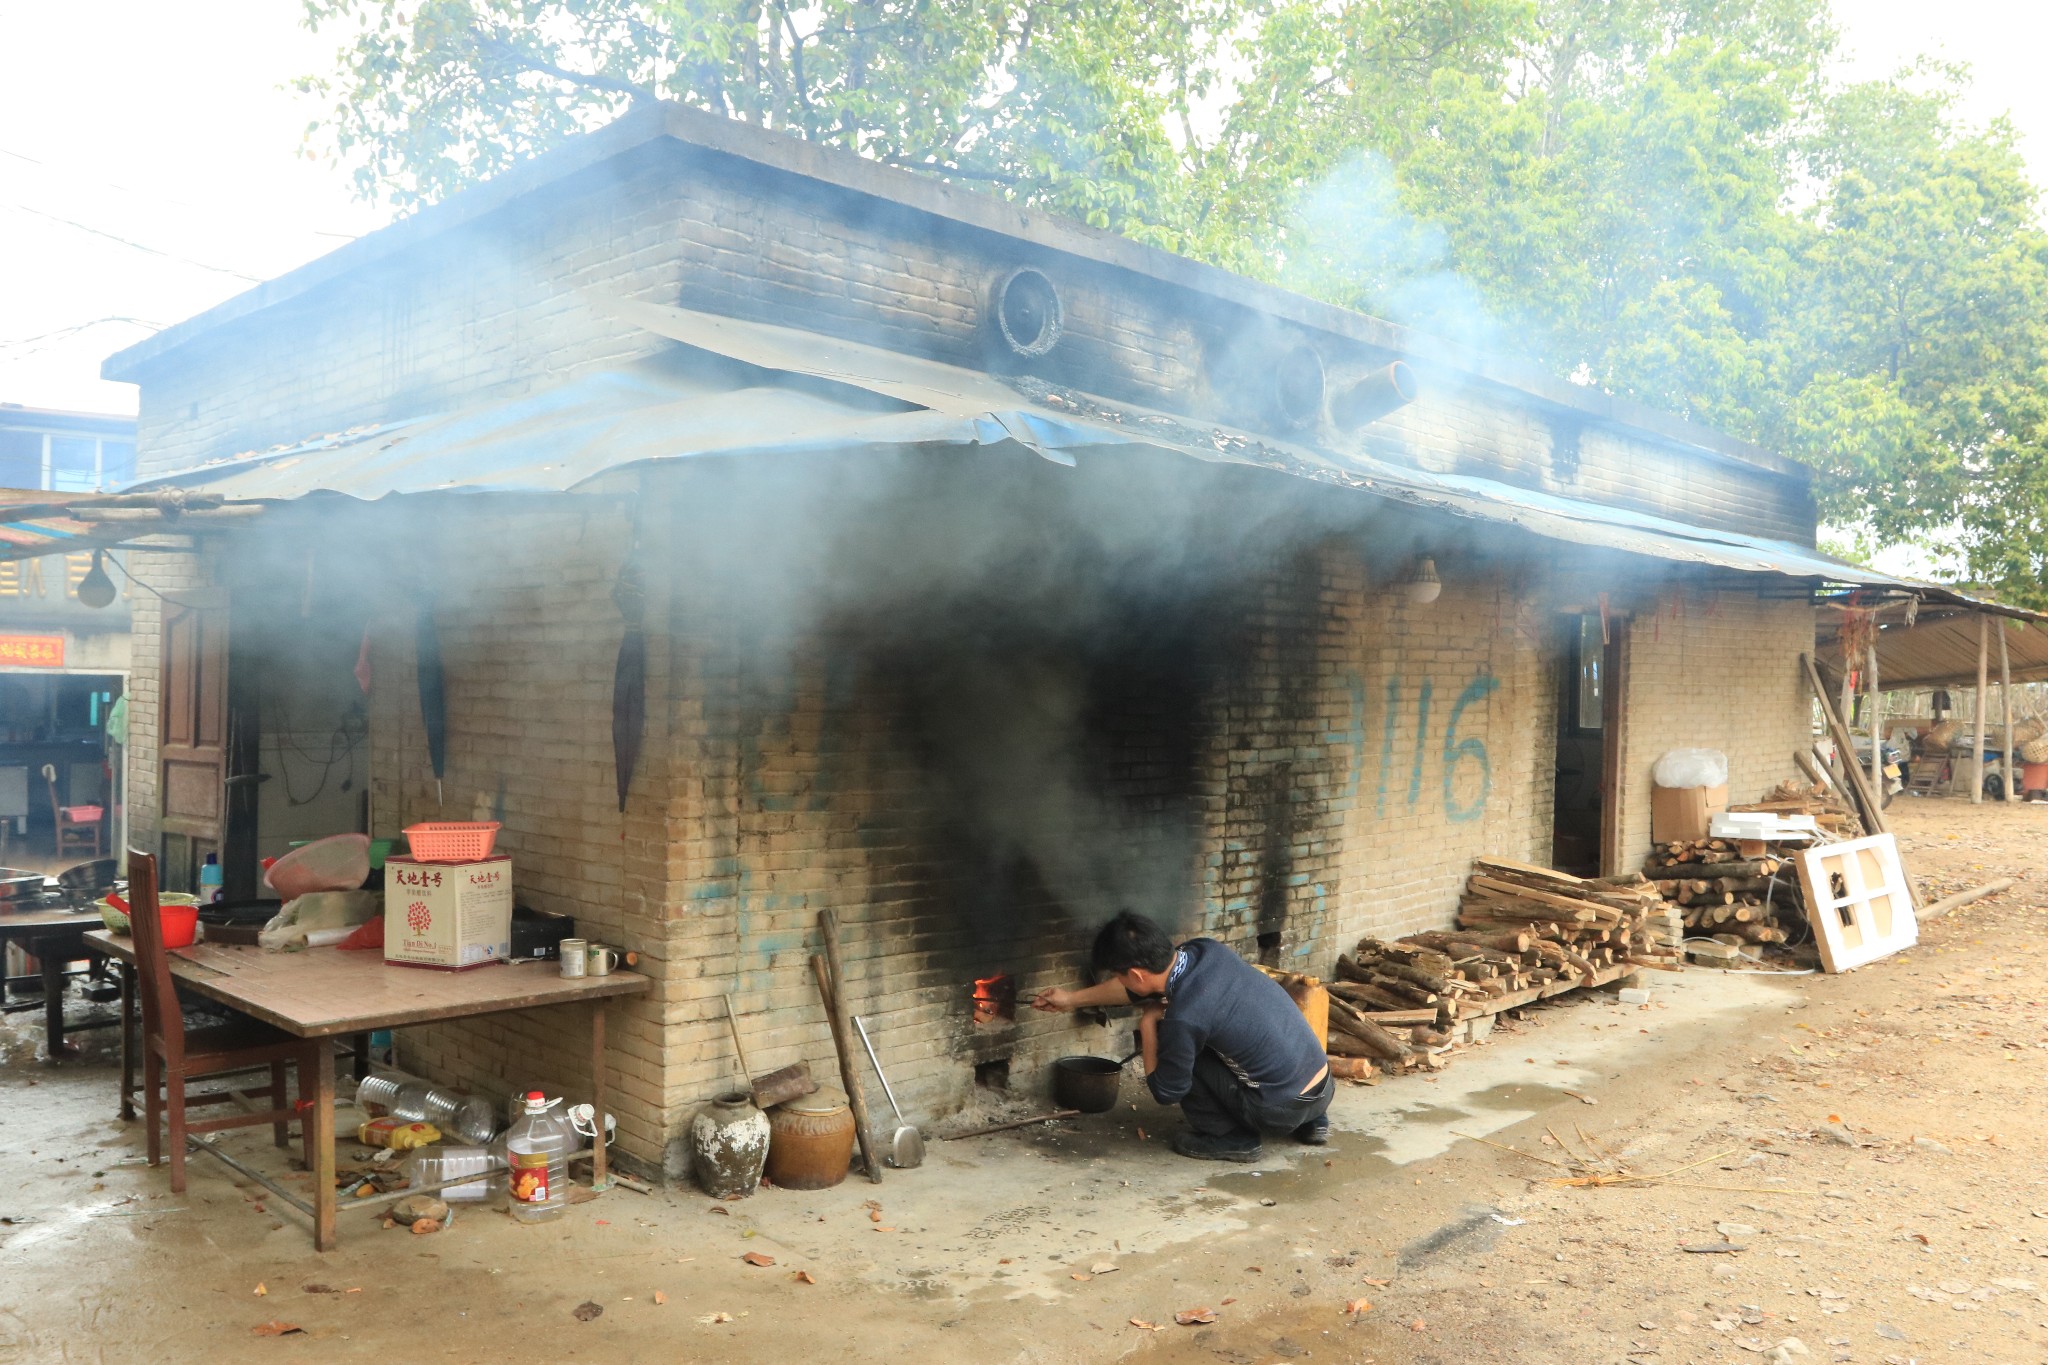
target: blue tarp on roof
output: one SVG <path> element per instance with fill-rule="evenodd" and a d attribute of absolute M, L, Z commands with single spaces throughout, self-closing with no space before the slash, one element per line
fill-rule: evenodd
<path fill-rule="evenodd" d="M 817 334 L 659 305 L 600 299 L 597 305 L 626 321 L 749 368 L 738 381 L 658 359 L 576 378 L 550 390 L 411 421 L 361 428 L 282 449 L 220 461 L 135 485 L 203 490 L 233 500 L 288 500 L 322 492 L 364 499 L 437 492 L 564 493 L 616 470 L 680 459 L 945 447 L 1021 447 L 1068 465 L 1084 453 L 1138 446 L 1216 461 L 1273 469 L 1451 515 L 1515 527 L 1545 538 L 1699 566 L 1908 591 L 1923 587 L 1790 543 L 1691 525 L 1656 515 L 1469 476 L 1433 473 L 1360 455 L 1340 455 L 1078 395 L 1037 394 L 988 374 Z"/>

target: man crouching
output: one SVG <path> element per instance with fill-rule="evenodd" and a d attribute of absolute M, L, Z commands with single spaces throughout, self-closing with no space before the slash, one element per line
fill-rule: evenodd
<path fill-rule="evenodd" d="M 1139 1003 L 1139 1036 L 1147 1082 L 1159 1104 L 1180 1104 L 1187 1126 L 1172 1140 L 1175 1151 L 1192 1158 L 1252 1162 L 1262 1155 L 1262 1134 L 1285 1134 L 1312 1146 L 1328 1142 L 1327 1111 L 1335 1092 L 1326 1057 L 1304 1017 L 1284 989 L 1218 941 L 1198 937 L 1179 946 L 1150 918 L 1125 910 L 1104 926 L 1094 942 L 1092 963 L 1101 983 L 1077 990 L 1046 989 L 1033 1000 L 1034 1007 L 1049 1012 Z"/>

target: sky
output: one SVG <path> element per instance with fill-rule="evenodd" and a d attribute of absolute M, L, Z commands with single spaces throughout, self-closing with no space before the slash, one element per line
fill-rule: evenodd
<path fill-rule="evenodd" d="M 389 212 L 357 201 L 346 172 L 308 154 L 304 132 L 319 106 L 287 87 L 294 77 L 331 68 L 333 43 L 303 32 L 299 0 L 99 0 L 94 5 L 0 4 L 0 51 L 37 56 L 12 63 L 0 89 L 0 259 L 8 266 L 0 294 L 0 403 L 132 414 L 136 389 L 97 378 L 104 356 L 388 222 Z M 2026 136 L 2037 179 L 2048 184 L 2048 82 L 2039 79 L 2036 53 L 2048 31 L 2048 14 L 2009 0 L 1837 0 L 1837 19 L 1846 36 L 1845 75 L 1880 75 L 1925 53 L 1971 63 L 1976 79 L 1966 114 L 1979 119 L 2009 112 Z"/>

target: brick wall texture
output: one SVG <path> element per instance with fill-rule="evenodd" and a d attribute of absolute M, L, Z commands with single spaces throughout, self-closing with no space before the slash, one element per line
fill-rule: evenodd
<path fill-rule="evenodd" d="M 580 932 L 639 953 L 653 993 L 611 1008 L 613 1090 L 624 1154 L 649 1168 L 733 1070 L 722 1012 L 730 995 L 757 1072 L 805 1059 L 822 1076 L 836 1069 L 809 968 L 822 908 L 840 917 L 852 999 L 908 1107 L 930 1116 L 970 1096 L 977 1064 L 1005 1062 L 1021 1088 L 1055 1055 L 1122 1050 L 1104 1026 L 1033 1014 L 977 1024 L 973 979 L 1006 974 L 1022 994 L 1078 979 L 1093 926 L 1128 904 L 1271 961 L 1322 973 L 1355 938 L 1445 924 L 1475 854 L 1548 860 L 1561 675 L 1558 618 L 1601 593 L 1632 619 L 1624 789 L 1626 859 L 1647 851 L 1649 764 L 1668 746 L 1708 743 L 1728 751 L 1738 800 L 1789 774 L 1808 721 L 1794 656 L 1812 643 L 1812 609 L 1736 582 L 1470 530 L 1269 474 L 1131 457 L 1064 472 L 1036 459 L 983 454 L 910 458 L 887 479 L 833 463 L 663 470 L 548 503 L 445 500 L 418 523 L 376 506 L 336 516 L 405 555 L 353 553 L 372 647 L 369 825 L 380 836 L 425 818 L 500 818 L 521 902 L 577 916 Z M 976 366 L 984 361 L 986 284 L 1022 256 L 1057 279 L 1069 328 L 1046 378 L 1198 416 L 1229 410 L 1202 357 L 1218 353 L 1214 317 L 1087 263 L 670 147 L 636 154 L 298 301 L 204 336 L 154 365 L 142 388 L 141 461 L 153 473 L 330 431 L 515 395 L 668 349 L 590 302 L 598 291 L 803 325 Z M 1504 389 L 1439 392 L 1333 447 L 1796 539 L 1811 539 L 1812 513 L 1798 482 L 1616 429 L 1569 426 Z M 408 1031 L 408 1064 L 494 1099 L 529 1086 L 577 1097 L 589 1087 L 583 1017 L 556 1011 Z M 613 665 L 624 628 L 612 588 L 630 559 L 648 583 L 648 710 L 643 756 L 622 814 L 611 764 Z M 152 839 L 160 617 L 146 593 L 136 598 L 130 785 L 138 840 Z M 418 717 L 413 609 L 426 607 L 447 671 L 450 759 L 437 796 Z M 211 579 L 237 593 L 237 555 L 137 557 L 136 574 L 162 589 Z M 1418 549 L 1439 554 L 1442 598 L 1412 604 L 1400 582 Z M 1335 337 L 1319 338 L 1335 379 L 1385 361 Z"/>

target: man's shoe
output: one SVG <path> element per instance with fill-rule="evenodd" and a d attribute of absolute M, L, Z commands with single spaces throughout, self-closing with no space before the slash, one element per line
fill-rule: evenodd
<path fill-rule="evenodd" d="M 1330 1126 L 1326 1117 L 1320 1117 L 1300 1125 L 1292 1132 L 1292 1136 L 1297 1142 L 1311 1146 L 1324 1146 L 1329 1142 Z"/>
<path fill-rule="evenodd" d="M 1256 1139 L 1248 1141 L 1240 1137 L 1206 1135 L 1187 1128 L 1174 1135 L 1172 1146 L 1177 1153 L 1190 1158 L 1245 1163 L 1257 1161 L 1262 1155 L 1262 1146 Z"/>

